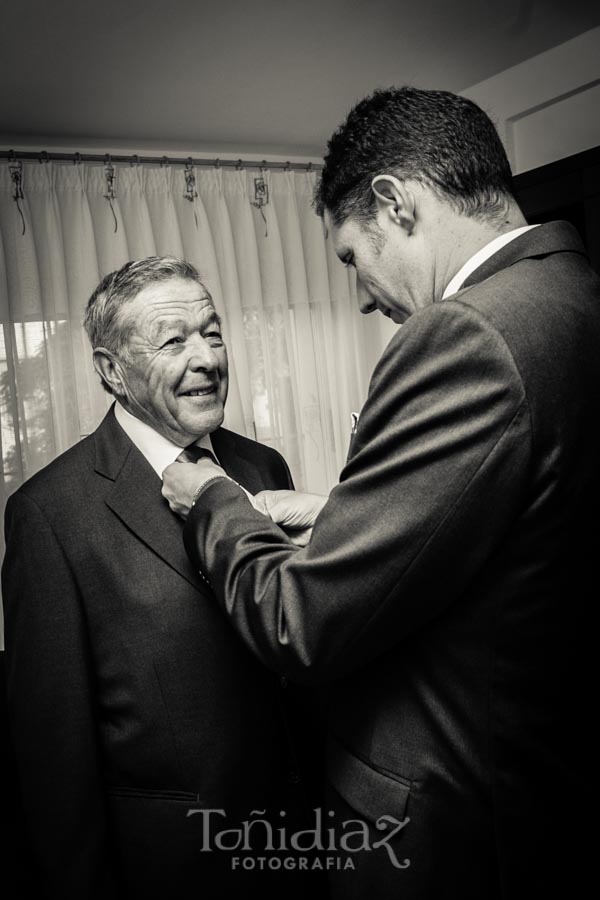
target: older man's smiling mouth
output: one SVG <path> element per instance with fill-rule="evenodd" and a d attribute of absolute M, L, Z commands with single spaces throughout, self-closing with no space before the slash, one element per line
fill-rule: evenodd
<path fill-rule="evenodd" d="M 217 392 L 217 384 L 213 384 L 202 388 L 193 389 L 186 391 L 180 392 L 180 396 L 185 396 L 194 397 L 203 396 Z"/>

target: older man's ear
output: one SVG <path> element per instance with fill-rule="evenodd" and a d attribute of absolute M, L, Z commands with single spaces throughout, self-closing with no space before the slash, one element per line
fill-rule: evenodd
<path fill-rule="evenodd" d="M 126 395 L 125 382 L 119 360 L 108 350 L 102 347 L 97 347 L 93 353 L 93 361 L 94 367 L 103 382 L 117 398 L 122 398 Z"/>

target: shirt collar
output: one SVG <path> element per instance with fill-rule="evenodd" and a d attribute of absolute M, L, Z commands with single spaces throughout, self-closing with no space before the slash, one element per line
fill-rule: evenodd
<path fill-rule="evenodd" d="M 474 255 L 470 257 L 450 281 L 445 289 L 441 299 L 444 300 L 456 293 L 462 286 L 467 279 L 480 265 L 497 252 L 504 246 L 522 234 L 529 230 L 538 226 L 534 224 L 520 227 L 504 233 L 495 238 L 477 251 Z"/>
<path fill-rule="evenodd" d="M 115 416 L 119 424 L 133 443 L 146 459 L 161 479 L 165 468 L 176 460 L 183 448 L 175 444 L 160 434 L 154 429 L 127 411 L 117 400 L 115 406 Z M 193 443 L 210 451 L 216 456 L 208 433 Z"/>

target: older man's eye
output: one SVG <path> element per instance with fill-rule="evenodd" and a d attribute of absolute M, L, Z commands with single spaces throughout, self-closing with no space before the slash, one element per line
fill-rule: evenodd
<path fill-rule="evenodd" d="M 204 334 L 205 339 L 213 342 L 214 343 L 221 343 L 223 339 L 220 331 L 214 330 L 208 332 Z"/>
<path fill-rule="evenodd" d="M 181 343 L 183 342 L 183 338 L 180 336 L 173 336 L 163 343 L 162 347 L 166 347 Z"/>

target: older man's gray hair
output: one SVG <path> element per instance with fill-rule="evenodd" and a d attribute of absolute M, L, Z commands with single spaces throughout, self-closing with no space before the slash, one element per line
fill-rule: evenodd
<path fill-rule="evenodd" d="M 189 262 L 169 256 L 152 256 L 140 260 L 127 262 L 122 268 L 105 276 L 88 301 L 84 319 L 84 325 L 93 349 L 103 347 L 118 356 L 127 357 L 127 343 L 132 324 L 122 315 L 125 305 L 150 284 L 178 277 L 193 280 L 204 287 L 200 275 L 195 267 Z"/>

